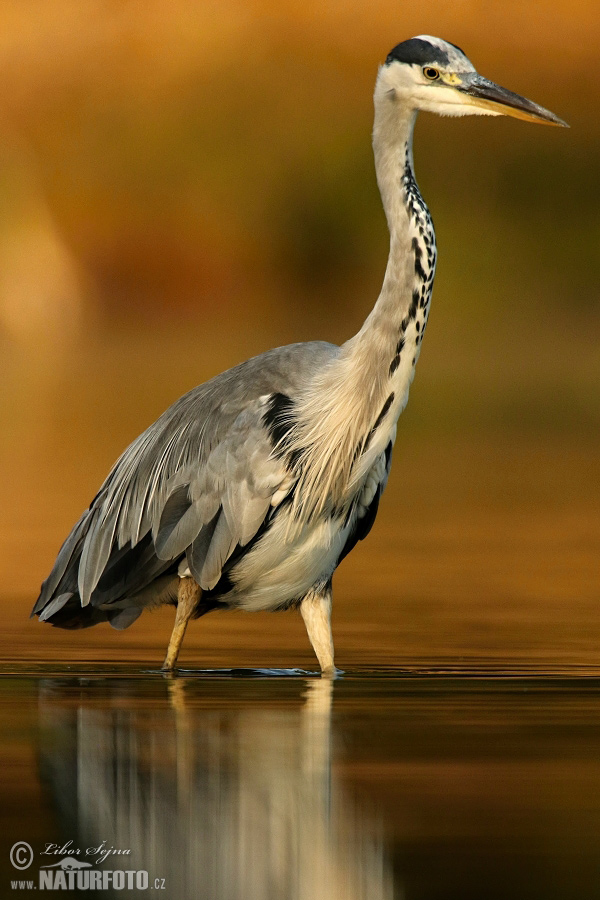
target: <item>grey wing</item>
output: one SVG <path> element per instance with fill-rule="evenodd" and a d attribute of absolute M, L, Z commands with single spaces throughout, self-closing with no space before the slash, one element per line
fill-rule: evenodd
<path fill-rule="evenodd" d="M 236 547 L 245 547 L 257 532 L 271 508 L 278 505 L 292 488 L 295 479 L 280 459 L 273 455 L 273 446 L 265 422 L 271 395 L 265 395 L 255 401 L 239 415 L 225 438 L 212 449 L 203 465 L 180 469 L 167 485 L 168 499 L 163 508 L 156 511 L 151 526 L 156 555 L 165 561 L 177 559 L 185 552 L 190 572 L 204 590 L 211 590 L 219 580 L 223 567 Z"/>
<path fill-rule="evenodd" d="M 125 599 L 144 591 L 152 583 L 169 585 L 166 577 L 186 555 L 188 568 L 202 587 L 210 590 L 219 580 L 223 567 L 237 546 L 244 547 L 258 531 L 269 512 L 281 502 L 294 484 L 291 475 L 273 451 L 273 442 L 264 419 L 273 393 L 293 396 L 301 384 L 339 351 L 332 345 L 318 342 L 280 347 L 224 373 L 181 398 L 124 452 L 89 508 L 69 535 L 31 613 L 65 627 L 81 627 L 113 616 L 115 627 L 126 627 L 142 611 L 127 615 Z M 88 608 L 86 622 L 71 621 L 74 604 Z M 111 608 L 115 613 L 100 615 L 100 611 Z"/>

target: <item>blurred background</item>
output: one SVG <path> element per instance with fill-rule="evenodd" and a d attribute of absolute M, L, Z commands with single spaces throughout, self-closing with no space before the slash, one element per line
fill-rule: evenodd
<path fill-rule="evenodd" d="M 588 50 L 600 41 L 598 4 L 577 0 L 533 4 L 471 0 L 422 4 L 245 0 L 212 4 L 187 0 L 0 0 L 0 607 L 6 624 L 0 644 L 4 658 L 160 659 L 171 628 L 170 610 L 146 616 L 124 635 L 103 626 L 74 636 L 26 620 L 63 539 L 124 447 L 185 390 L 253 354 L 292 341 L 319 338 L 341 343 L 358 329 L 378 294 L 387 255 L 387 232 L 375 181 L 370 143 L 372 91 L 377 68 L 394 44 L 418 33 L 437 34 L 461 46 L 482 74 L 548 107 L 571 123 L 571 130 L 540 128 L 510 119 L 443 120 L 420 116 L 414 152 L 418 180 L 436 223 L 439 257 L 432 316 L 409 406 L 401 419 L 392 476 L 374 532 L 345 562 L 336 579 L 336 631 L 339 665 L 360 661 L 532 660 L 553 665 L 596 662 L 600 635 L 598 610 L 600 362 L 598 327 L 600 125 L 596 114 L 600 72 Z M 213 615 L 190 629 L 181 662 L 214 663 L 225 652 L 233 663 L 313 664 L 298 616 Z"/>

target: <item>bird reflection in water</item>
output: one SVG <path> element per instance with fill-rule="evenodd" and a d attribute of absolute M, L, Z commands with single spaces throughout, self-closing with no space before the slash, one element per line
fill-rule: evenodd
<path fill-rule="evenodd" d="M 387 900 L 393 896 L 391 868 L 375 816 L 362 812 L 332 771 L 331 705 L 335 685 L 329 680 L 277 679 L 275 692 L 262 680 L 180 678 L 160 683 L 161 702 L 157 702 L 155 682 L 115 679 L 99 682 L 44 680 L 41 690 L 41 775 L 52 793 L 64 838 L 86 846 L 106 845 L 132 849 L 126 864 L 115 858 L 103 868 L 147 869 L 151 880 L 164 877 L 167 897 L 233 900 L 319 898 Z"/>

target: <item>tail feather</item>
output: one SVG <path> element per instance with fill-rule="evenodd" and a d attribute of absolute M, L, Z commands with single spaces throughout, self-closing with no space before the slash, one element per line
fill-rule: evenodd
<path fill-rule="evenodd" d="M 116 611 L 115 613 L 109 614 L 109 622 L 112 627 L 117 630 L 123 630 L 129 627 L 142 613 L 142 608 L 135 607 L 131 607 L 126 609 Z"/>
<path fill-rule="evenodd" d="M 43 620 L 56 627 L 71 630 L 80 629 L 90 627 L 110 620 L 108 611 L 98 609 L 90 605 L 86 607 L 81 606 L 79 595 L 73 595 L 60 609 Z"/>
<path fill-rule="evenodd" d="M 52 571 L 44 583 L 31 615 L 60 628 L 73 629 L 90 627 L 106 620 L 117 629 L 127 628 L 137 618 L 145 606 L 153 606 L 160 602 L 161 593 L 153 589 L 155 582 L 165 574 L 176 573 L 179 560 L 158 560 L 150 531 L 133 548 L 129 543 L 120 548 L 114 540 L 88 605 L 83 606 L 78 587 L 79 575 L 86 539 L 94 521 L 88 510 L 75 526 L 60 551 Z"/>
<path fill-rule="evenodd" d="M 73 593 L 69 592 L 61 594 L 50 602 L 40 613 L 39 616 L 40 621 L 46 621 L 60 611 L 73 596 Z"/>
<path fill-rule="evenodd" d="M 142 590 L 165 572 L 176 568 L 179 561 L 165 561 L 158 558 L 155 551 L 151 533 L 147 533 L 133 548 L 129 543 L 119 549 L 114 547 L 106 566 L 91 597 L 92 605 L 97 606 L 115 602 L 126 596 L 130 596 Z"/>
<path fill-rule="evenodd" d="M 43 583 L 41 587 L 40 595 L 32 611 L 31 616 L 37 614 L 59 593 L 65 593 L 65 590 L 59 591 L 62 580 L 74 557 L 79 558 L 87 530 L 90 515 L 90 511 L 86 510 L 74 527 L 62 546 L 59 552 L 53 567 L 48 577 Z M 74 590 L 77 589 L 75 579 Z"/>

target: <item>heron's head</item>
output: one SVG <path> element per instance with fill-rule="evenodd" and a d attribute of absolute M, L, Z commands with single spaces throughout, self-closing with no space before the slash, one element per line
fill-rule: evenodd
<path fill-rule="evenodd" d="M 480 115 L 507 115 L 534 122 L 564 126 L 567 124 L 548 110 L 519 95 L 497 85 L 478 74 L 474 67 L 459 47 L 435 37 L 422 35 L 398 44 L 389 54 L 379 73 L 376 89 L 376 99 L 399 100 L 416 111 L 423 110 L 449 116 Z"/>

